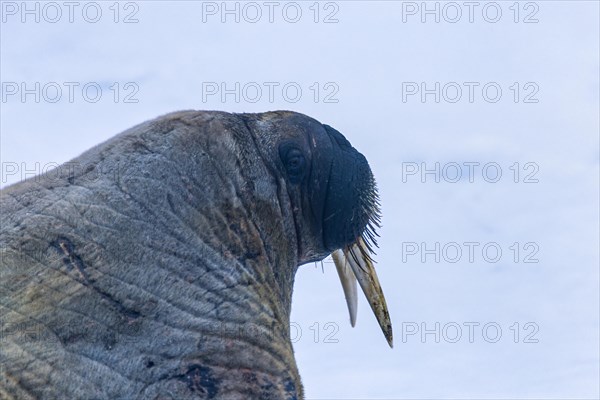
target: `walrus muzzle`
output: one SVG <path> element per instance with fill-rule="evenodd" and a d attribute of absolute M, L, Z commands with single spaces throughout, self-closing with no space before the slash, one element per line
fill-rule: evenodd
<path fill-rule="evenodd" d="M 356 281 L 358 281 L 391 348 L 393 344 L 392 326 L 386 303 L 373 263 L 374 249 L 377 245 L 376 238 L 376 228 L 380 226 L 380 206 L 375 181 L 366 158 L 351 146 L 341 133 L 327 125 L 323 125 L 331 140 L 335 145 L 331 147 L 334 153 L 328 179 L 319 181 L 327 183 L 325 202 L 313 202 L 313 204 L 323 204 L 323 240 L 325 247 L 330 250 L 341 281 L 350 315 L 351 325 L 355 326 L 357 310 L 357 296 Z"/>

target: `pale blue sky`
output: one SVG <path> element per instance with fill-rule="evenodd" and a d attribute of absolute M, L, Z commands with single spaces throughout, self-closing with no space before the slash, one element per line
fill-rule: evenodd
<path fill-rule="evenodd" d="M 112 2 L 97 2 L 103 15 L 93 24 L 95 7 L 83 1 L 73 12 L 73 23 L 64 5 L 58 23 L 55 9 L 39 2 L 39 14 L 23 14 L 20 2 L 2 2 L 1 49 L 1 125 L 2 187 L 51 164 L 65 162 L 117 133 L 147 119 L 178 109 L 216 109 L 237 112 L 289 109 L 302 112 L 338 129 L 367 157 L 377 178 L 384 211 L 377 268 L 395 329 L 395 348 L 390 351 L 365 301 L 360 300 L 357 328 L 350 328 L 342 290 L 332 264 L 302 267 L 297 276 L 292 318 L 300 335 L 295 343 L 296 355 L 308 398 L 599 398 L 599 146 L 599 9 L 597 1 L 477 2 L 469 23 L 469 8 L 462 3 L 427 2 L 428 9 L 440 8 L 439 24 L 433 14 L 421 15 L 423 3 L 386 1 L 276 2 L 272 24 L 265 3 L 239 4 L 239 24 L 230 13 L 221 23 L 221 2 L 145 2 L 120 3 L 118 17 Z M 434 168 L 436 162 L 448 172 L 454 164 L 477 163 L 472 184 L 466 175 L 458 182 L 435 181 L 434 174 L 402 176 L 412 166 Z M 440 243 L 440 261 L 406 253 L 414 243 L 431 248 Z M 481 168 L 488 163 L 501 167 L 502 176 L 496 184 L 485 181 Z M 498 263 L 485 260 L 480 249 L 489 244 L 503 251 Z M 102 89 L 102 97 L 95 104 L 83 97 L 82 86 Z M 30 93 L 22 102 L 21 83 L 33 90 L 39 81 L 40 102 Z M 231 93 L 221 100 L 221 83 L 233 90 L 238 81 L 240 100 Z M 434 89 L 438 81 L 440 101 L 430 92 L 422 103 L 420 89 Z M 457 263 L 448 262 L 453 256 L 453 243 L 458 243 L 463 255 Z M 439 344 L 432 333 L 420 338 L 422 328 L 434 330 L 439 322 Z M 478 243 L 471 263 L 465 242 Z M 503 331 L 495 344 L 490 342 L 497 326 Z M 299 7 L 302 13 L 297 23 L 290 23 Z M 62 98 L 53 104 L 56 89 L 61 88 Z M 69 84 L 74 87 L 73 102 L 69 102 Z M 458 86 L 463 96 L 453 103 Z M 523 263 L 527 254 L 538 263 Z M 298 86 L 303 94 L 292 103 Z M 463 335 L 454 341 L 456 325 Z M 494 89 L 503 91 L 496 103 Z M 127 94 L 138 103 L 125 103 Z M 469 102 L 469 87 L 473 87 L 473 101 Z M 462 18 L 452 24 L 458 9 Z M 127 16 L 138 23 L 122 23 Z M 475 330 L 471 344 L 469 325 Z M 538 183 L 524 183 L 527 176 Z"/>

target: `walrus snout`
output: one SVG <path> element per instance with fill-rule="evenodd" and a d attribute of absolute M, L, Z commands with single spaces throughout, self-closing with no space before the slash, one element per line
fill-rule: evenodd
<path fill-rule="evenodd" d="M 332 165 L 327 186 L 327 194 L 324 207 L 323 222 L 323 239 L 325 247 L 330 251 L 342 248 L 354 242 L 364 234 L 367 243 L 375 242 L 375 227 L 379 226 L 380 217 L 377 190 L 374 178 L 366 158 L 355 149 L 351 145 L 343 135 L 329 125 L 324 125 L 325 130 L 335 144 L 332 149 Z"/>
<path fill-rule="evenodd" d="M 385 299 L 373 263 L 373 247 L 377 246 L 375 228 L 380 227 L 380 205 L 375 181 L 366 158 L 354 148 L 342 134 L 328 125 L 323 126 L 334 145 L 332 149 L 332 161 L 325 199 L 323 226 L 323 239 L 325 247 L 331 251 L 344 291 L 350 315 L 351 325 L 355 326 L 357 310 L 357 280 L 360 285 L 390 346 L 394 346 L 391 322 Z"/>

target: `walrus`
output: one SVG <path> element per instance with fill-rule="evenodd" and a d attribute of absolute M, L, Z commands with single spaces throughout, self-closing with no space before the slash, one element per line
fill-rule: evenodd
<path fill-rule="evenodd" d="M 185 111 L 172 113 L 133 127 L 51 171 L 1 190 L 0 339 L 0 397 L 20 399 L 188 399 L 302 399 L 303 391 L 290 340 L 290 318 L 293 283 L 298 266 L 333 255 L 345 291 L 352 324 L 356 321 L 356 280 L 361 285 L 387 339 L 392 344 L 391 322 L 372 259 L 380 217 L 376 183 L 367 161 L 340 132 L 305 115 L 289 111 L 241 114 L 212 111 Z"/>

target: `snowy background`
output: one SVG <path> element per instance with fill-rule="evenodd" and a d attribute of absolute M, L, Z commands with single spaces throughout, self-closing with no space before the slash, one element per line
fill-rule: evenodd
<path fill-rule="evenodd" d="M 477 2 L 396 2 L 392 1 L 278 2 L 236 3 L 179 1 L 41 3 L 1 2 L 1 129 L 2 187 L 74 158 L 83 151 L 140 122 L 177 109 L 213 109 L 242 112 L 288 109 L 305 113 L 340 130 L 368 159 L 377 178 L 384 210 L 377 266 L 395 330 L 395 349 L 389 349 L 361 293 L 357 328 L 350 328 L 343 293 L 332 263 L 302 266 L 297 276 L 292 317 L 296 355 L 308 399 L 473 398 L 599 398 L 599 3 L 595 1 Z"/>

